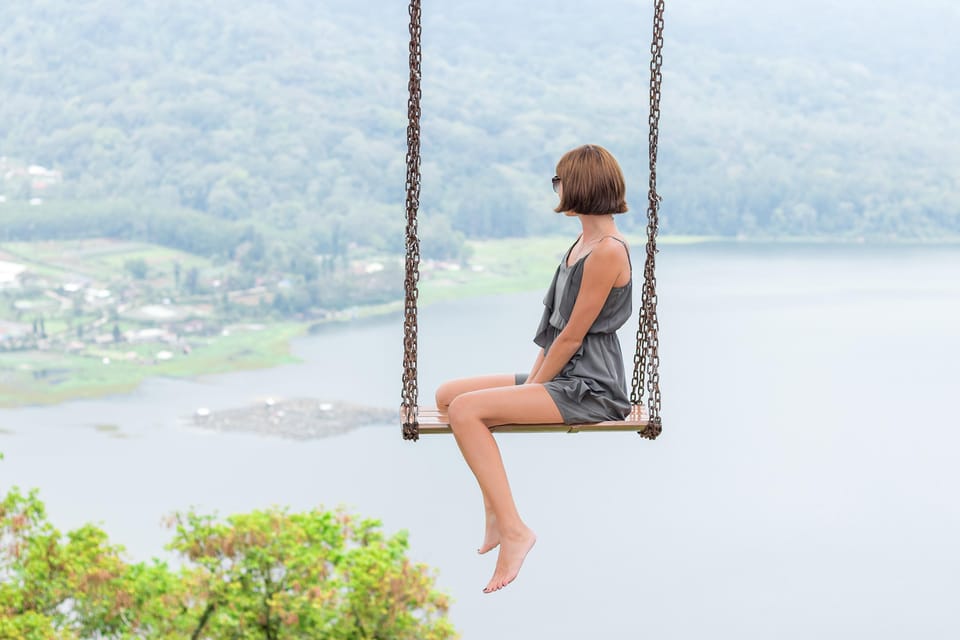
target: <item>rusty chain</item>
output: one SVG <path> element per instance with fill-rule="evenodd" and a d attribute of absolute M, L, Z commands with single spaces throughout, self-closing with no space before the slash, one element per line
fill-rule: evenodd
<path fill-rule="evenodd" d="M 418 398 L 417 347 L 418 343 L 417 326 L 417 306 L 420 252 L 417 223 L 420 193 L 420 159 L 421 39 L 421 0 L 410 0 L 409 8 L 410 24 L 408 103 L 406 198 L 406 229 L 404 321 L 402 395 L 403 439 L 416 441 L 419 437 L 419 427 L 417 418 Z"/>
<path fill-rule="evenodd" d="M 641 404 L 646 391 L 649 421 L 648 426 L 639 434 L 653 440 L 660 434 L 662 427 L 660 412 L 659 358 L 656 280 L 655 274 L 656 238 L 658 231 L 660 198 L 656 190 L 656 167 L 658 147 L 661 89 L 664 16 L 665 0 L 655 0 L 655 9 L 650 68 L 650 109 L 648 118 L 649 132 L 649 169 L 647 241 L 640 318 L 637 334 L 637 349 L 635 353 L 631 395 L 631 404 Z"/>

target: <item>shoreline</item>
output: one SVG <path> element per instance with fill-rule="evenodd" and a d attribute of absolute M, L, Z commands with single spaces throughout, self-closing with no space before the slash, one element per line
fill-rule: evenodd
<path fill-rule="evenodd" d="M 274 367 L 300 361 L 292 353 L 292 340 L 362 321 L 376 321 L 403 312 L 403 300 L 345 309 L 322 321 L 282 321 L 262 324 L 258 330 L 240 331 L 224 336 L 187 356 L 146 367 L 115 360 L 108 375 L 96 370 L 101 367 L 99 360 L 62 354 L 56 359 L 61 378 L 53 380 L 22 377 L 14 382 L 0 378 L 0 408 L 7 409 L 61 404 L 68 401 L 130 393 L 146 379 L 158 377 L 192 378 L 205 375 Z M 536 290 L 544 287 L 555 269 L 557 257 L 570 242 L 569 236 L 547 236 L 532 238 L 508 239 L 468 242 L 473 252 L 468 267 L 424 261 L 421 275 L 419 302 L 422 307 L 445 301 Z M 960 239 L 873 241 L 813 238 L 746 239 L 701 236 L 664 236 L 657 241 L 659 246 L 792 246 L 849 246 L 869 248 L 954 247 L 960 245 Z M 34 352 L 19 352 L 0 355 L 9 370 L 31 371 L 40 357 Z M 636 252 L 645 242 L 645 236 L 626 233 Z"/>

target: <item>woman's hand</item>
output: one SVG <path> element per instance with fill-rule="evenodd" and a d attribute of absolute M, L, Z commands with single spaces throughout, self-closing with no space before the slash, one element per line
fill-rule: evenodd
<path fill-rule="evenodd" d="M 525 383 L 529 384 L 536 376 L 541 367 L 544 360 L 544 351 L 541 347 Z"/>

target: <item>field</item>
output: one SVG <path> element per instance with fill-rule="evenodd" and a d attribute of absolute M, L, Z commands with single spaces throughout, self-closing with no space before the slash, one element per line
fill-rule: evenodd
<path fill-rule="evenodd" d="M 154 376 L 185 377 L 272 366 L 295 361 L 289 350 L 289 341 L 305 332 L 305 325 L 296 323 L 278 323 L 255 328 L 240 326 L 228 328 L 227 334 L 204 339 L 194 347 L 189 355 L 175 354 L 168 360 L 160 360 L 145 352 L 149 347 L 92 350 L 83 355 L 36 351 L 0 353 L 0 407 L 46 404 L 53 404 L 72 399 L 129 392 L 145 379 Z"/>

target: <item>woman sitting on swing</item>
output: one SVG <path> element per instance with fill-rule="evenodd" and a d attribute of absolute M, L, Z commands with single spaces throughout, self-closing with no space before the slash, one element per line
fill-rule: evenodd
<path fill-rule="evenodd" d="M 485 536 L 479 554 L 500 546 L 495 573 L 483 591 L 489 594 L 514 581 L 537 536 L 521 519 L 514 501 L 497 444 L 489 428 L 505 424 L 577 424 L 624 419 L 630 412 L 623 361 L 616 331 L 631 317 L 632 271 L 627 244 L 615 225 L 614 214 L 627 212 L 624 177 L 616 160 L 604 147 L 585 145 L 567 152 L 558 163 L 552 185 L 561 200 L 555 211 L 579 219 L 582 229 L 578 239 L 564 255 L 544 300 L 545 308 L 534 341 L 541 348 L 529 374 L 490 375 L 453 380 L 442 384 L 435 394 L 438 408 L 446 413 L 457 444 L 481 487 L 486 515 Z"/>

